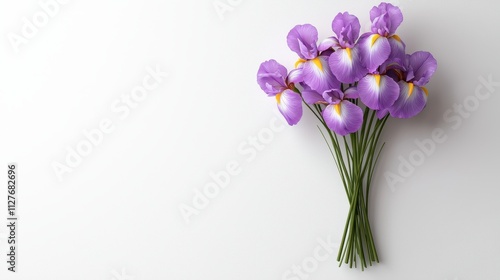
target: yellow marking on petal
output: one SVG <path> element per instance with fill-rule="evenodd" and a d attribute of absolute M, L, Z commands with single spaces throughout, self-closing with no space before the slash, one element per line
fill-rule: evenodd
<path fill-rule="evenodd" d="M 323 71 L 323 66 L 319 58 L 317 57 L 313 59 L 312 62 L 319 68 L 322 73 Z"/>
<path fill-rule="evenodd" d="M 427 89 L 425 87 L 421 87 L 421 88 L 424 92 L 426 95 L 427 97 L 428 95 L 429 94 Z"/>
<path fill-rule="evenodd" d="M 412 95 L 414 87 L 414 84 L 412 83 L 408 83 L 408 97 L 410 97 Z"/>
<path fill-rule="evenodd" d="M 352 60 L 352 58 L 351 49 L 349 48 L 344 49 L 346 50 L 349 60 L 353 61 Z"/>
<path fill-rule="evenodd" d="M 278 104 L 280 104 L 281 100 L 280 102 L 281 96 L 282 93 L 278 93 L 278 95 L 277 93 L 275 97 Z"/>
<path fill-rule="evenodd" d="M 372 76 L 374 76 L 376 84 L 377 84 L 377 87 L 380 87 L 381 76 L 379 74 L 375 74 Z"/>
<path fill-rule="evenodd" d="M 298 68 L 298 66 L 306 61 L 306 60 L 300 58 L 296 61 L 295 66 L 295 68 Z"/>
<path fill-rule="evenodd" d="M 377 40 L 382 36 L 378 34 L 375 34 L 372 36 L 371 43 L 370 47 L 374 47 L 373 46 Z"/>
<path fill-rule="evenodd" d="M 341 109 L 340 104 L 335 104 L 334 107 L 334 109 L 338 115 L 341 115 Z"/>
<path fill-rule="evenodd" d="M 390 37 L 393 38 L 399 42 L 401 42 L 402 41 L 400 37 L 397 35 L 395 34 Z"/>

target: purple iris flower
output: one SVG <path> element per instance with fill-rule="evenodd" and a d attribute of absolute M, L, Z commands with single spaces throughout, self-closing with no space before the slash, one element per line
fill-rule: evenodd
<path fill-rule="evenodd" d="M 398 84 L 400 89 L 398 98 L 394 104 L 389 109 L 390 115 L 397 118 L 410 118 L 421 112 L 426 105 L 428 93 L 427 89 L 424 87 L 430 80 L 437 68 L 437 62 L 430 52 L 419 51 L 407 56 L 405 61 L 406 71 L 403 73 L 404 77 Z"/>
<path fill-rule="evenodd" d="M 372 8 L 370 12 L 370 17 L 372 24 L 371 31 L 362 35 L 359 40 L 360 50 L 360 55 L 364 66 L 372 73 L 389 58 L 396 58 L 403 60 L 405 52 L 405 45 L 401 39 L 395 34 L 397 27 L 403 22 L 403 16 L 399 8 L 389 3 L 381 3 L 380 5 Z"/>
<path fill-rule="evenodd" d="M 299 94 L 291 90 L 294 88 L 293 83 L 295 79 L 298 79 L 297 71 L 293 70 L 287 75 L 287 70 L 285 67 L 274 60 L 269 60 L 262 63 L 261 64 L 258 70 L 257 77 L 257 81 L 263 91 L 270 97 L 274 96 L 276 98 L 278 109 L 285 118 L 289 125 L 294 125 L 298 123 L 302 116 L 302 99 Z"/>
<path fill-rule="evenodd" d="M 399 96 L 399 87 L 397 83 L 401 78 L 397 75 L 401 75 L 404 68 L 399 59 L 391 59 L 393 60 L 388 60 L 378 67 L 377 71 L 368 74 L 360 80 L 357 86 L 360 100 L 369 108 L 374 110 L 381 111 L 378 116 L 387 114 L 387 109 L 392 106 Z"/>
<path fill-rule="evenodd" d="M 342 136 L 358 131 L 361 127 L 363 120 L 363 112 L 361 108 L 346 99 L 352 99 L 357 98 L 356 90 L 346 90 L 344 93 L 339 90 L 334 89 L 323 92 L 322 96 L 329 105 L 323 110 L 322 115 L 328 127 L 336 133 Z"/>
<path fill-rule="evenodd" d="M 311 88 L 319 92 L 335 88 L 340 88 L 340 83 L 332 73 L 328 64 L 328 58 L 331 52 L 320 52 L 317 47 L 318 33 L 316 28 L 309 24 L 295 26 L 289 33 L 287 37 L 287 43 L 290 49 L 299 55 L 299 59 L 296 64 L 298 75 L 303 83 L 307 84 Z"/>
<path fill-rule="evenodd" d="M 309 104 L 323 104 L 327 105 L 322 112 L 323 119 L 329 128 L 336 133 L 342 136 L 358 131 L 362 125 L 363 119 L 363 113 L 361 108 L 348 100 L 349 99 L 356 99 L 358 96 L 356 88 L 352 87 L 343 92 L 337 89 L 333 89 L 325 91 L 321 94 L 305 86 L 301 92 L 305 102 Z"/>
<path fill-rule="evenodd" d="M 346 12 L 337 14 L 332 23 L 332 29 L 336 35 L 325 40 L 320 44 L 319 49 L 321 50 L 325 50 L 331 47 L 335 48 L 335 52 L 331 54 L 328 61 L 331 71 L 340 82 L 345 83 L 353 83 L 359 81 L 367 72 L 366 68 L 362 66 L 358 45 L 355 44 L 360 32 L 360 24 L 357 17 Z"/>

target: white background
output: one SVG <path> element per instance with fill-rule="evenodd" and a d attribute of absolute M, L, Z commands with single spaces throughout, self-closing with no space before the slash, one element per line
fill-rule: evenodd
<path fill-rule="evenodd" d="M 402 8 L 405 19 L 397 34 L 407 43 L 407 52 L 426 50 L 435 54 L 439 67 L 429 86 L 429 104 L 420 116 L 410 120 L 390 120 L 383 135 L 386 147 L 378 167 L 370 200 L 370 217 L 381 263 L 362 271 L 337 266 L 336 251 L 325 260 L 314 260 L 320 240 L 340 243 L 348 206 L 335 166 L 310 113 L 296 127 L 285 127 L 272 99 L 265 96 L 256 83 L 256 72 L 260 63 L 273 57 L 290 69 L 297 58 L 286 46 L 286 34 L 296 24 L 310 23 L 318 27 L 321 39 L 331 35 L 331 21 L 338 12 L 348 11 L 359 17 L 365 31 L 369 26 L 369 11 L 378 1 L 179 1 L 69 1 L 16 48 L 8 38 L 21 35 L 25 21 L 44 11 L 37 0 L 0 2 L 0 129 L 0 171 L 6 173 L 8 161 L 19 163 L 18 274 L 7 272 L 5 218 L 0 229 L 0 279 L 130 279 L 141 280 L 168 279 L 262 279 L 324 279 L 445 280 L 500 279 L 500 206 L 499 165 L 498 84 L 488 90 L 480 79 L 500 81 L 499 5 L 494 1 L 394 1 Z M 208 206 L 186 219 L 179 207 L 192 206 L 194 195 L 212 181 L 209 172 L 219 172 L 236 161 L 238 174 L 230 176 L 230 183 L 208 202 Z M 102 120 L 110 120 L 113 130 L 105 134 L 86 156 L 59 180 L 53 164 L 66 164 L 67 151 L 86 141 L 83 131 L 96 130 Z M 112 109 L 148 76 L 147 67 L 169 73 L 126 117 Z M 434 129 L 443 129 L 446 139 L 422 159 L 415 156 L 413 173 L 402 176 L 405 182 L 388 183 L 385 174 L 398 174 L 401 163 L 419 152 L 416 142 L 431 138 Z M 0 190 L 0 218 L 6 216 L 6 174 Z M 287 273 L 294 265 L 302 267 L 309 264 L 303 277 Z M 213 3 L 227 4 L 232 8 L 219 15 Z M 454 104 L 465 104 L 468 109 L 463 116 L 454 111 Z M 477 89 L 491 97 L 479 101 L 474 95 Z M 252 137 L 259 137 L 258 150 L 251 145 Z"/>

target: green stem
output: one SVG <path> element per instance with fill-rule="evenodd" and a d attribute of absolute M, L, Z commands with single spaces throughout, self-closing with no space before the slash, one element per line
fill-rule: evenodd
<path fill-rule="evenodd" d="M 351 267 L 359 265 L 363 270 L 375 262 L 379 263 L 379 259 L 374 241 L 369 218 L 368 204 L 371 184 L 375 168 L 383 148 L 384 144 L 379 147 L 378 143 L 383 129 L 388 118 L 387 116 L 381 119 L 376 118 L 376 112 L 368 108 L 364 109 L 362 126 L 358 132 L 342 137 L 341 142 L 334 132 L 329 129 L 322 115 L 323 105 L 317 104 L 311 105 L 304 103 L 320 122 L 327 134 L 318 126 L 321 134 L 326 143 L 335 163 L 344 187 L 350 205 L 337 257 L 340 266 L 344 263 Z"/>

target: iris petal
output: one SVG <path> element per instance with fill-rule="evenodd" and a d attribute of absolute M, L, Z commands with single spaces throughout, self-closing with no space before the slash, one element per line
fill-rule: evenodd
<path fill-rule="evenodd" d="M 382 31 L 389 34 L 380 34 L 385 36 L 394 34 L 396 30 L 403 21 L 403 16 L 401 11 L 398 7 L 393 5 L 389 3 L 381 3 L 378 7 L 373 7 L 370 11 L 370 19 L 372 22 L 372 31 L 375 33 L 379 32 L 382 33 Z"/>
<path fill-rule="evenodd" d="M 316 58 L 303 63 L 302 74 L 303 80 L 311 89 L 315 90 L 320 93 L 326 90 L 340 88 L 340 83 L 335 77 L 331 71 L 326 56 L 320 56 Z"/>
<path fill-rule="evenodd" d="M 322 96 L 325 100 L 327 102 L 330 104 L 337 104 L 341 102 L 344 98 L 345 96 L 343 92 L 339 89 L 330 89 L 332 90 L 327 90 L 322 93 Z"/>
<path fill-rule="evenodd" d="M 344 91 L 344 98 L 349 99 L 355 99 L 359 98 L 359 94 L 357 88 L 358 87 L 350 87 Z"/>
<path fill-rule="evenodd" d="M 323 110 L 322 114 L 325 121 L 328 127 L 333 131 L 338 134 L 342 136 L 355 132 L 359 130 L 362 124 L 363 120 L 363 112 L 360 107 L 350 102 L 350 101 L 345 100 L 337 104 L 333 104 L 329 105 Z"/>
<path fill-rule="evenodd" d="M 301 90 L 302 97 L 307 104 L 314 104 L 320 102 L 325 102 L 325 100 L 322 95 L 318 93 L 318 92 L 311 89 L 307 86 L 306 85 L 302 91 Z"/>
<path fill-rule="evenodd" d="M 405 45 L 403 41 L 401 40 L 399 36 L 395 35 L 392 36 L 388 38 L 388 39 L 391 49 L 389 60 L 396 61 L 401 64 L 403 64 L 405 59 Z"/>
<path fill-rule="evenodd" d="M 361 100 L 365 105 L 371 109 L 375 110 L 379 110 L 388 108 L 394 104 L 398 97 L 400 88 L 396 82 L 391 78 L 385 75 L 369 74 L 360 80 L 358 84 L 357 89 L 359 96 Z"/>
<path fill-rule="evenodd" d="M 352 49 L 348 48 L 344 49 L 340 49 L 330 55 L 328 62 L 331 70 L 334 75 L 340 82 L 345 83 L 353 83 L 359 80 L 366 75 L 368 71 L 361 64 L 358 47 Z"/>
<path fill-rule="evenodd" d="M 333 37 L 328 37 L 321 42 L 318 47 L 318 51 L 324 51 L 333 47 L 339 47 L 339 43 L 337 38 Z"/>
<path fill-rule="evenodd" d="M 428 83 L 430 79 L 436 70 L 437 68 L 437 62 L 435 58 L 429 52 L 419 51 L 412 54 L 409 59 L 409 63 L 414 75 L 413 79 L 415 84 L 419 86 L 423 86 Z"/>
<path fill-rule="evenodd" d="M 262 90 L 269 95 L 272 96 L 286 89 L 286 84 L 285 79 L 287 75 L 287 69 L 276 61 L 271 59 L 262 63 L 261 64 L 258 70 L 257 77 L 257 81 Z"/>
<path fill-rule="evenodd" d="M 309 24 L 295 26 L 287 35 L 287 43 L 290 49 L 295 52 L 303 59 L 314 59 L 317 55 L 317 46 L 318 34 L 317 29 L 313 26 Z"/>
<path fill-rule="evenodd" d="M 348 13 L 347 11 L 343 13 L 338 13 L 332 22 L 332 31 L 336 34 L 340 44 L 344 47 L 348 46 L 351 47 L 358 38 L 360 30 L 360 25 L 359 21 L 357 17 Z"/>
<path fill-rule="evenodd" d="M 399 96 L 395 103 L 388 109 L 392 117 L 401 118 L 410 118 L 416 115 L 422 111 L 426 104 L 427 100 L 427 96 L 424 90 L 420 87 L 411 83 L 400 81 L 398 84 L 400 88 Z"/>
<path fill-rule="evenodd" d="M 378 119 L 381 119 L 385 117 L 389 112 L 389 110 L 387 109 L 384 109 L 376 111 L 376 115 Z"/>
<path fill-rule="evenodd" d="M 291 70 L 289 74 L 288 73 L 287 82 L 290 83 L 298 83 L 303 81 L 302 73 L 302 69 L 300 68 L 295 69 Z"/>
<path fill-rule="evenodd" d="M 293 125 L 297 124 L 300 120 L 302 116 L 303 111 L 302 110 L 302 100 L 299 94 L 289 89 L 288 89 L 276 95 L 276 99 L 278 104 L 278 108 L 281 113 L 285 118 L 289 125 Z"/>
<path fill-rule="evenodd" d="M 389 42 L 387 38 L 379 35 L 380 34 L 372 34 L 368 33 L 361 36 L 359 43 L 360 55 L 361 60 L 363 64 L 368 70 L 371 73 L 375 72 L 378 67 L 388 59 L 391 52 L 391 47 Z"/>

